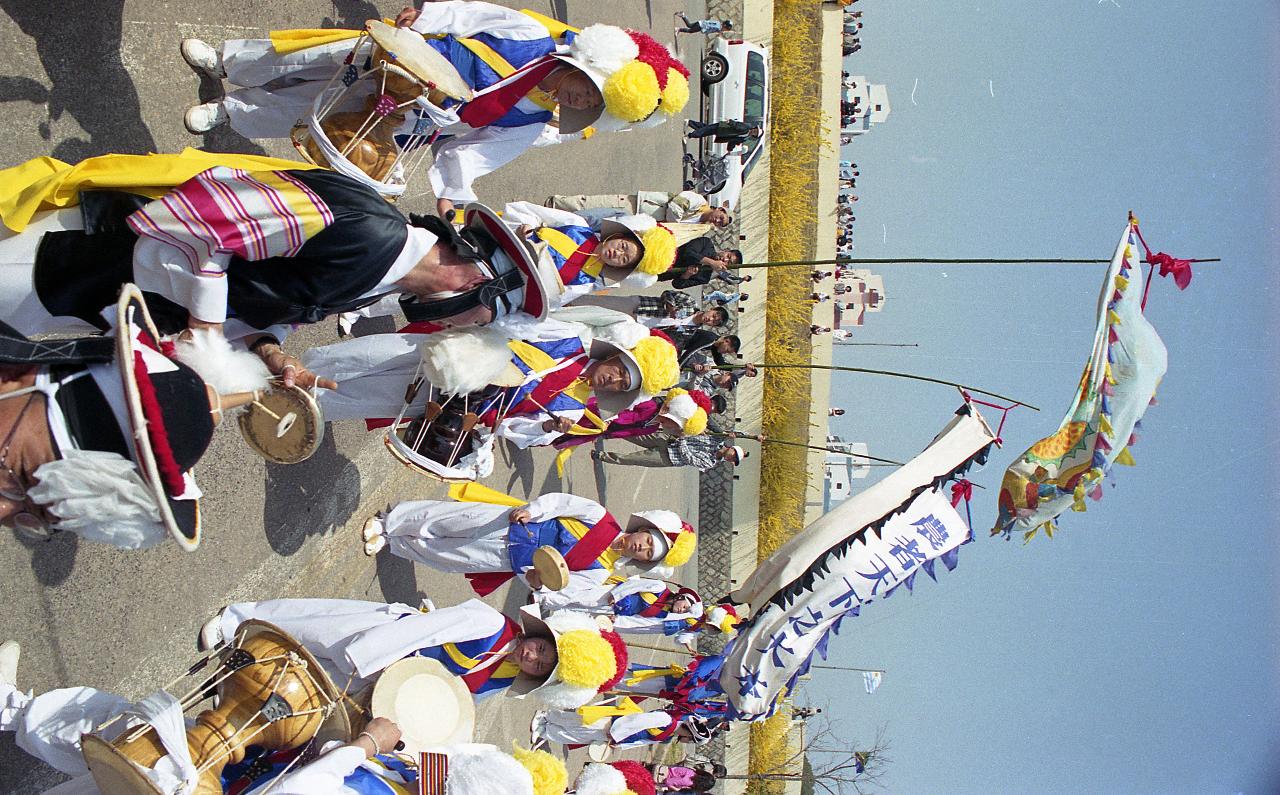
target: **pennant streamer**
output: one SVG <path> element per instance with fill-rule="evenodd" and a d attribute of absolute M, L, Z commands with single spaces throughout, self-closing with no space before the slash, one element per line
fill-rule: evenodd
<path fill-rule="evenodd" d="M 1102 498 L 1101 483 L 1114 464 L 1133 465 L 1134 461 L 1126 446 L 1137 439 L 1132 435 L 1167 368 L 1167 351 L 1161 339 L 1141 310 L 1139 290 L 1130 284 L 1140 262 L 1135 225 L 1127 225 L 1101 287 L 1093 348 L 1071 406 L 1056 433 L 1037 442 L 1009 467 L 1004 476 L 999 499 L 999 515 L 992 533 L 1010 535 L 1018 529 L 1028 541 L 1042 528 L 1051 538 L 1058 517 L 1067 510 L 1084 511 L 1086 493 L 1095 501 Z"/>

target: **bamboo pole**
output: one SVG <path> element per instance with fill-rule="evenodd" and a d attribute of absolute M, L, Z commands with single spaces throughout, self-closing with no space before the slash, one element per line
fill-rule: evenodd
<path fill-rule="evenodd" d="M 767 437 L 763 440 L 759 440 L 752 436 L 739 434 L 735 437 L 731 437 L 728 433 L 708 432 L 708 435 L 722 438 L 743 438 L 752 439 L 762 444 L 772 443 L 804 448 L 853 457 L 864 458 L 879 464 L 868 464 L 868 466 L 876 465 L 889 466 L 903 466 L 902 462 L 881 458 L 859 453 L 809 444 L 788 440 L 784 440 Z"/>
<path fill-rule="evenodd" d="M 1036 411 L 1041 411 L 1038 407 L 1011 397 L 956 382 L 913 374 L 877 369 L 842 366 L 810 364 L 785 364 L 753 363 L 754 368 L 774 368 L 815 369 L 833 371 L 851 372 L 884 375 L 952 386 L 965 391 L 986 395 L 1017 404 Z M 739 366 L 727 365 L 715 365 L 719 369 L 735 369 Z"/>
<path fill-rule="evenodd" d="M 730 270 L 761 269 L 780 267 L 810 267 L 822 265 L 874 265 L 897 264 L 954 264 L 977 265 L 1028 264 L 1110 264 L 1111 259 L 1032 258 L 1001 259 L 983 258 L 933 258 L 894 257 L 890 258 L 837 258 L 831 259 L 770 261 L 725 266 Z M 1191 263 L 1221 262 L 1220 258 L 1187 259 Z"/>

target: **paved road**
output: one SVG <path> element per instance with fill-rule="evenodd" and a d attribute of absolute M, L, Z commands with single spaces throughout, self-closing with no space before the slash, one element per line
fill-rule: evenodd
<path fill-rule="evenodd" d="M 231 601 L 287 596 L 328 596 L 409 601 L 429 593 L 440 606 L 462 601 L 470 594 L 461 578 L 414 571 L 409 563 L 383 555 L 371 562 L 359 550 L 358 527 L 366 516 L 393 500 L 443 496 L 443 487 L 396 466 L 378 440 L 354 423 L 330 424 L 322 450 L 310 461 L 291 467 L 266 464 L 249 452 L 233 430 L 223 429 L 196 473 L 205 492 L 206 541 L 194 555 L 172 546 L 132 554 L 78 542 L 72 536 L 32 545 L 0 530 L 0 590 L 6 609 L 0 617 L 0 638 L 17 638 L 24 646 L 19 684 L 37 691 L 85 683 L 136 698 L 161 686 L 194 659 L 194 631 L 213 610 Z M 259 37 L 272 27 L 356 26 L 367 18 L 399 9 L 351 0 L 199 3 L 192 0 L 0 1 L 0 135 L 8 164 L 48 153 L 69 161 L 107 152 L 177 151 L 184 146 L 290 156 L 282 142 L 252 142 L 224 130 L 197 138 L 183 131 L 180 115 L 189 104 L 216 94 L 217 85 L 190 72 L 178 54 L 178 40 L 193 34 L 214 42 L 233 37 Z M 668 125 L 654 130 L 608 136 L 530 154 L 479 184 L 484 200 L 540 199 L 553 192 L 596 193 L 679 188 L 679 126 Z M 668 470 L 595 470 L 584 450 L 572 460 L 564 489 L 604 500 L 617 512 L 659 505 L 694 515 L 698 478 Z M 672 11 L 700 6 L 667 0 L 600 3 L 587 0 L 532 0 L 524 5 L 578 24 L 605 21 L 653 31 L 669 42 Z M 525 496 L 561 487 L 548 453 L 506 450 L 489 484 Z M 62 777 L 26 757 L 4 736 L 0 741 L 0 792 L 39 793 Z M 496 741 L 525 734 L 529 707 L 497 698 L 481 707 L 482 737 Z M 288 344 L 300 348 L 334 340 L 334 329 L 328 324 L 298 333 Z M 429 211 L 431 196 L 411 195 L 401 205 L 409 211 Z M 501 592 L 492 601 L 513 608 L 523 597 Z M 685 58 L 696 57 L 696 48 L 685 44 Z"/>

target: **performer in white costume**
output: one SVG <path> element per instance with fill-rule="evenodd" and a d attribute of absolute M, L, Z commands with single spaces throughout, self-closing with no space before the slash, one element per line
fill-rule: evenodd
<path fill-rule="evenodd" d="M 542 586 L 532 565 L 534 550 L 550 545 L 563 555 L 570 574 L 571 587 L 586 588 L 598 586 L 626 564 L 655 568 L 665 574 L 690 559 L 696 546 L 696 532 L 674 512 L 659 510 L 635 512 L 624 527 L 597 501 L 560 492 L 544 494 L 526 503 L 474 483 L 451 488 L 450 494 L 459 502 L 429 500 L 401 502 L 382 517 L 371 518 L 364 527 L 366 551 L 373 555 L 385 542 L 394 554 L 441 571 L 466 574 L 479 595 L 486 595 L 514 577 L 521 577 L 534 588 Z"/>
<path fill-rule="evenodd" d="M 273 795 L 413 795 L 418 793 L 419 769 L 394 752 L 401 735 L 399 727 L 385 716 L 372 719 L 351 743 L 331 742 L 324 747 L 320 758 L 297 766 L 287 751 L 274 760 L 229 766 L 223 773 L 223 787 L 234 786 L 244 795 L 269 792 Z M 63 688 L 36 695 L 18 690 L 15 683 L 20 647 L 11 641 L 0 645 L 0 731 L 12 731 L 18 747 L 73 779 L 46 791 L 45 795 L 113 795 L 101 792 L 88 771 L 80 749 L 81 736 L 134 707 L 126 698 L 88 687 Z M 562 764 L 544 752 L 530 752 L 517 748 L 515 758 L 491 745 L 464 743 L 427 750 L 447 758 L 443 795 L 533 795 L 545 786 L 561 792 L 568 778 Z M 126 722 L 120 720 L 101 737 L 108 740 L 125 730 Z M 158 779 L 158 783 L 180 786 L 180 779 Z M 162 758 L 155 770 L 163 770 L 169 757 Z"/>
<path fill-rule="evenodd" d="M 579 33 L 551 19 L 539 18 L 485 2 L 446 1 L 426 4 L 421 11 L 403 13 L 396 23 L 424 34 L 429 45 L 451 62 L 480 99 L 447 110 L 434 121 L 445 125 L 428 175 L 442 214 L 457 201 L 474 201 L 473 181 L 509 162 L 530 147 L 579 138 L 593 123 L 604 129 L 624 129 L 634 124 L 654 124 L 682 110 L 688 99 L 688 71 L 661 45 L 647 35 L 606 25 L 594 25 Z M 347 39 L 284 53 L 271 40 L 227 41 L 218 50 L 199 40 L 184 40 L 181 53 L 191 66 L 244 87 L 230 93 L 224 101 L 191 107 L 184 120 L 189 131 L 199 134 L 229 121 L 233 128 L 248 137 L 283 137 L 311 108 L 311 103 L 340 66 L 352 43 Z M 283 41 L 293 31 L 272 34 Z"/>
<path fill-rule="evenodd" d="M 309 349 L 303 356 L 307 368 L 337 382 L 337 389 L 321 391 L 318 400 L 328 420 L 389 418 L 397 416 L 405 402 L 405 391 L 427 349 L 446 352 L 432 356 L 438 374 L 457 377 L 471 384 L 464 393 L 481 387 L 489 381 L 474 383 L 486 364 L 513 365 L 522 375 L 494 432 L 521 447 L 550 444 L 584 416 L 588 399 L 593 395 L 600 400 L 602 410 L 614 413 L 672 385 L 669 359 L 675 348 L 649 334 L 648 329 L 618 313 L 589 308 L 582 311 L 562 310 L 561 315 L 598 318 L 604 325 L 591 325 L 553 318 L 538 322 L 516 315 L 485 329 L 433 334 L 378 334 Z M 604 377 L 614 361 L 625 367 L 625 377 L 611 380 Z M 429 391 L 425 386 L 417 394 L 424 404 Z M 509 339 L 521 343 L 509 347 Z"/>
<path fill-rule="evenodd" d="M 555 643 L 532 644 L 539 638 L 522 634 L 518 624 L 478 599 L 424 613 L 405 604 L 338 599 L 280 599 L 229 605 L 201 628 L 201 646 L 210 647 L 234 637 L 237 628 L 244 620 L 257 619 L 274 624 L 295 638 L 322 663 L 336 684 L 355 693 L 390 664 L 409 656 L 428 656 L 439 659 L 435 648 L 483 641 L 484 651 L 474 651 L 470 659 L 482 661 L 470 670 L 458 672 L 474 693 L 483 694 L 509 685 L 517 678 L 545 679 L 556 665 Z"/>

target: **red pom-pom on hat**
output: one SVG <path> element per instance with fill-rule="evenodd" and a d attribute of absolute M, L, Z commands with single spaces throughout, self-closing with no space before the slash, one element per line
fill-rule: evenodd
<path fill-rule="evenodd" d="M 625 642 L 617 632 L 603 630 L 599 633 L 612 647 L 616 664 L 615 674 L 598 688 L 598 692 L 604 692 L 611 689 L 620 682 L 627 674 L 629 661 L 627 647 Z"/>
<path fill-rule="evenodd" d="M 689 390 L 689 395 L 696 405 L 704 410 L 708 414 L 712 413 L 712 404 L 708 395 L 701 390 Z"/>
<path fill-rule="evenodd" d="M 609 764 L 623 774 L 627 788 L 640 795 L 656 795 L 656 785 L 652 775 L 640 762 L 633 760 L 620 760 Z"/>
<path fill-rule="evenodd" d="M 627 32 L 639 50 L 638 60 L 650 66 L 653 70 L 657 78 L 660 89 L 665 89 L 667 81 L 667 70 L 671 55 L 667 48 L 644 32 L 628 29 Z"/>

